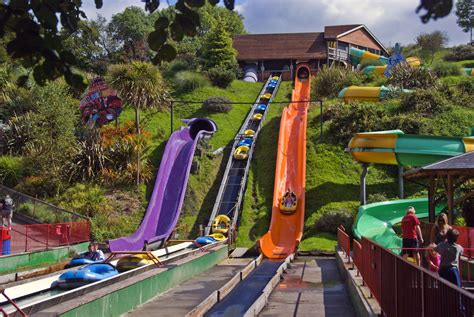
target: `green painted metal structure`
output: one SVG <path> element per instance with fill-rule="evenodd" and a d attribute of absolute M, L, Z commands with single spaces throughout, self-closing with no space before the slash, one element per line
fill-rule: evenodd
<path fill-rule="evenodd" d="M 411 206 L 415 207 L 417 218 L 428 218 L 428 199 L 424 198 L 417 199 L 407 199 L 381 202 L 369 204 L 359 207 L 353 230 L 355 237 L 359 239 L 363 236 L 368 238 L 387 248 L 401 248 L 402 244 L 402 240 L 396 233 L 393 228 L 396 224 L 400 223 L 406 212 L 407 207 Z M 441 211 L 442 207 L 438 205 L 437 214 Z M 401 250 L 393 250 L 398 253 Z"/>
<path fill-rule="evenodd" d="M 395 149 L 395 151 L 399 165 L 406 166 L 422 166 L 465 153 L 466 149 L 462 138 L 417 135 L 401 134 L 398 138 Z"/>
<path fill-rule="evenodd" d="M 10 273 L 26 270 L 48 265 L 54 264 L 69 257 L 70 257 L 71 252 L 75 252 L 80 253 L 86 251 L 88 246 L 89 242 L 79 244 L 56 248 L 44 251 L 29 252 L 25 253 L 9 255 L 0 257 L 0 275 Z"/>
<path fill-rule="evenodd" d="M 133 309 L 139 305 L 175 286 L 209 269 L 228 257 L 228 249 L 226 245 L 214 251 L 179 265 L 171 267 L 167 270 L 125 287 L 107 294 L 93 301 L 84 304 L 62 314 L 61 316 L 73 317 L 92 316 L 119 316 Z M 159 316 L 159 311 L 156 315 Z"/>

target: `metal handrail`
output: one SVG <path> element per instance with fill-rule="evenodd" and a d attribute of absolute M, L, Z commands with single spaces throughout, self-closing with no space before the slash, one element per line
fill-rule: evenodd
<path fill-rule="evenodd" d="M 4 192 L 13 195 L 20 197 L 38 204 L 46 206 L 52 209 L 53 211 L 58 212 L 66 213 L 75 217 L 83 219 L 88 221 L 91 220 L 87 217 L 83 215 L 73 212 L 67 210 L 56 206 L 52 204 L 39 199 L 28 195 L 17 191 L 7 187 L 3 185 L 0 185 L 0 192 Z"/>

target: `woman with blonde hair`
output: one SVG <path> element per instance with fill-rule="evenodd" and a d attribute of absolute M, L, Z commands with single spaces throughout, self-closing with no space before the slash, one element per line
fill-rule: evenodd
<path fill-rule="evenodd" d="M 441 243 L 442 242 L 446 241 L 446 235 L 448 231 L 452 227 L 448 224 L 447 219 L 447 215 L 444 213 L 442 213 L 438 216 L 436 224 L 432 227 L 430 238 L 430 242 L 435 244 L 437 245 Z"/>

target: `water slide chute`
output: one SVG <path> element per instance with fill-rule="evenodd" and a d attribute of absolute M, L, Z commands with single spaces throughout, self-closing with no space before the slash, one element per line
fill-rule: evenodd
<path fill-rule="evenodd" d="M 187 126 L 173 133 L 168 141 L 163 155 L 147 210 L 139 227 L 132 235 L 107 241 L 111 251 L 138 251 L 142 250 L 151 244 L 163 242 L 167 240 L 171 234 L 178 220 L 183 203 L 188 181 L 193 158 L 197 144 L 201 139 L 211 137 L 217 130 L 217 126 L 211 119 L 192 119 L 187 122 Z"/>

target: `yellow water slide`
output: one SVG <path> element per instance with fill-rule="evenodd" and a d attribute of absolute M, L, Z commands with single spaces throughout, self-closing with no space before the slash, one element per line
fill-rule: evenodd
<path fill-rule="evenodd" d="M 267 258 L 284 258 L 295 252 L 302 238 L 304 222 L 305 198 L 306 152 L 306 138 L 307 118 L 310 96 L 310 67 L 305 64 L 298 64 L 292 99 L 293 103 L 283 110 L 280 127 L 276 168 L 271 222 L 269 230 L 259 241 L 259 245 L 262 252 Z M 296 194 L 296 209 L 292 211 L 282 210 L 282 198 L 288 190 Z"/>

